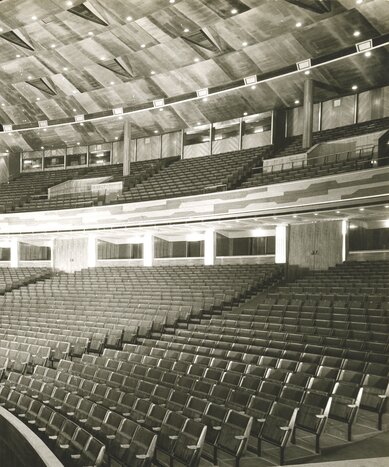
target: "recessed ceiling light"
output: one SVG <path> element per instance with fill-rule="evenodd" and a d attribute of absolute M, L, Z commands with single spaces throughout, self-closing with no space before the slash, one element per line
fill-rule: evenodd
<path fill-rule="evenodd" d="M 385 205 L 385 208 L 388 209 L 389 207 L 389 205 Z"/>
<path fill-rule="evenodd" d="M 197 56 L 195 59 L 194 57 L 194 62 L 199 62 L 200 60 Z"/>
<path fill-rule="evenodd" d="M 233 14 L 233 15 L 238 13 L 238 10 L 236 8 L 232 8 L 234 9 L 231 9 L 231 14 Z"/>
<path fill-rule="evenodd" d="M 141 48 L 145 48 L 146 46 L 146 44 L 141 44 L 140 46 Z"/>
<path fill-rule="evenodd" d="M 152 75 L 156 74 L 155 73 L 155 71 L 153 70 L 149 73 Z"/>
<path fill-rule="evenodd" d="M 74 111 L 72 112 L 76 112 L 76 108 L 71 109 Z"/>
<path fill-rule="evenodd" d="M 175 2 L 175 0 L 169 0 L 169 3 L 174 4 Z"/>
<path fill-rule="evenodd" d="M 203 102 L 207 102 L 208 100 L 207 96 L 206 98 L 205 96 L 202 100 Z"/>
<path fill-rule="evenodd" d="M 119 115 L 118 120 L 122 120 L 123 118 L 124 117 L 120 116 Z"/>
<path fill-rule="evenodd" d="M 84 122 L 83 124 L 81 121 L 80 126 L 84 126 Z"/>
<path fill-rule="evenodd" d="M 196 125 L 200 125 L 201 123 L 202 122 L 197 122 Z"/>
<path fill-rule="evenodd" d="M 318 214 L 319 213 L 314 213 L 314 216 L 317 216 Z"/>
<path fill-rule="evenodd" d="M 132 16 L 127 16 L 126 18 L 126 22 L 127 21 L 129 22 L 133 20 Z"/>
<path fill-rule="evenodd" d="M 3 32 L 3 28 L 0 27 L 0 32 Z"/>
<path fill-rule="evenodd" d="M 161 113 L 164 109 L 163 108 L 159 108 L 159 110 Z"/>
<path fill-rule="evenodd" d="M 115 83 L 116 82 L 112 81 L 111 80 L 110 85 L 114 85 Z"/>
<path fill-rule="evenodd" d="M 306 70 L 304 73 L 305 75 L 309 75 L 310 74 L 310 70 Z"/>
<path fill-rule="evenodd" d="M 372 54 L 371 51 L 366 51 L 368 52 L 365 52 L 364 56 L 367 57 L 371 57 Z"/>
<path fill-rule="evenodd" d="M 44 146 L 41 146 L 42 151 L 44 148 Z"/>
<path fill-rule="evenodd" d="M 117 137 L 116 135 L 115 140 L 118 140 L 118 136 Z"/>
<path fill-rule="evenodd" d="M 302 26 L 302 22 L 296 22 L 295 26 L 298 28 Z"/>
<path fill-rule="evenodd" d="M 359 208 L 359 211 L 364 211 L 364 208 Z"/>
<path fill-rule="evenodd" d="M 2 103 L 1 106 L 5 106 L 5 103 Z"/>
<path fill-rule="evenodd" d="M 80 145 L 80 142 L 77 142 L 77 145 Z"/>
<path fill-rule="evenodd" d="M 37 96 L 36 101 L 39 101 L 40 99 L 40 97 L 38 97 Z"/>
<path fill-rule="evenodd" d="M 17 53 L 16 58 L 20 58 L 21 56 L 22 55 L 18 54 Z"/>
<path fill-rule="evenodd" d="M 363 0 L 356 0 L 357 5 L 358 4 L 362 4 L 363 2 Z"/>
<path fill-rule="evenodd" d="M 243 43 L 242 41 L 242 46 L 245 47 L 249 44 L 245 41 Z"/>
<path fill-rule="evenodd" d="M 299 104 L 300 102 L 297 98 L 294 102 L 295 104 Z"/>
<path fill-rule="evenodd" d="M 74 95 L 75 94 L 77 93 L 77 90 L 74 90 L 72 91 Z"/>
<path fill-rule="evenodd" d="M 359 32 L 361 31 L 356 30 L 358 31 L 354 31 L 353 36 L 355 37 L 359 37 L 361 33 Z"/>
<path fill-rule="evenodd" d="M 246 116 L 248 115 L 248 112 L 244 112 L 243 115 Z"/>
<path fill-rule="evenodd" d="M 70 7 L 73 5 L 73 2 L 69 0 L 69 1 L 66 2 L 66 5 Z"/>
<path fill-rule="evenodd" d="M 45 128 L 42 130 L 45 132 L 48 130 Z"/>
<path fill-rule="evenodd" d="M 63 71 L 68 71 L 68 68 L 67 67 L 63 67 Z"/>
<path fill-rule="evenodd" d="M 335 212 L 338 214 L 341 212 L 338 210 Z"/>
<path fill-rule="evenodd" d="M 56 47 L 56 44 L 50 44 L 52 45 L 49 47 L 54 48 Z"/>
<path fill-rule="evenodd" d="M 101 61 L 105 60 L 105 56 L 101 56 L 100 59 L 101 60 L 103 60 Z"/>
<path fill-rule="evenodd" d="M 34 21 L 37 20 L 37 16 L 33 15 L 35 16 L 32 16 L 32 20 Z"/>
<path fill-rule="evenodd" d="M 358 86 L 357 85 L 353 85 L 351 89 L 353 90 L 357 90 L 358 88 Z"/>
<path fill-rule="evenodd" d="M 89 36 L 93 36 L 94 34 L 94 32 L 93 31 L 89 31 L 88 34 Z"/>
<path fill-rule="evenodd" d="M 158 133 L 158 130 L 154 130 L 154 133 Z"/>
<path fill-rule="evenodd" d="M 184 31 L 184 33 L 188 33 L 190 31 L 189 28 L 185 28 Z"/>
<path fill-rule="evenodd" d="M 293 215 L 293 218 L 297 218 L 297 215 Z"/>
<path fill-rule="evenodd" d="M 28 75 L 27 79 L 30 80 L 32 79 L 32 76 L 30 75 Z"/>
<path fill-rule="evenodd" d="M 252 85 L 251 88 L 252 89 L 254 89 L 252 90 L 256 89 L 256 85 Z"/>

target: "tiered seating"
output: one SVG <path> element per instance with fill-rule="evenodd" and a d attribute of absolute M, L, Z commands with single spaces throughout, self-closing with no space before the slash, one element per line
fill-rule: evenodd
<path fill-rule="evenodd" d="M 0 294 L 4 294 L 4 293 L 22 286 L 50 276 L 53 272 L 48 268 L 31 267 L 19 268 L 12 268 L 0 267 Z"/>
<path fill-rule="evenodd" d="M 160 332 L 164 327 L 172 328 L 180 321 L 186 321 L 190 318 L 198 317 L 212 309 L 230 305 L 257 290 L 262 284 L 281 272 L 280 268 L 270 265 L 258 266 L 247 266 L 183 267 L 133 268 L 94 268 L 71 274 L 60 274 L 48 280 L 28 286 L 5 296 L 0 302 L 2 309 L 0 320 L 3 334 L 9 336 L 19 336 L 24 333 L 30 337 L 43 338 L 68 342 L 73 345 L 73 349 L 67 349 L 65 354 L 80 355 L 87 338 L 89 351 L 101 352 L 104 345 L 116 348 L 123 342 L 130 342 L 138 336 L 148 336 L 152 332 Z"/>
<path fill-rule="evenodd" d="M 129 176 L 123 177 L 123 165 L 119 164 L 85 168 L 68 169 L 33 173 L 23 173 L 8 183 L 0 185 L 0 208 L 2 212 L 17 212 L 85 207 L 103 203 L 106 196 L 93 195 L 88 192 L 64 194 L 47 199 L 47 189 L 56 185 L 72 179 L 83 179 L 99 177 L 110 177 L 109 181 L 123 181 L 124 190 L 128 189 L 145 180 L 175 161 L 178 158 L 165 158 L 131 163 L 131 172 Z"/>
<path fill-rule="evenodd" d="M 315 272 L 290 284 L 275 287 L 252 298 L 254 284 L 244 286 L 240 283 L 246 274 L 257 277 L 256 267 L 167 267 L 171 277 L 160 268 L 151 269 L 139 268 L 132 275 L 124 268 L 118 268 L 128 290 L 149 284 L 149 290 L 157 287 L 156 269 L 159 279 L 158 300 L 163 301 L 174 278 L 176 296 L 191 293 L 185 282 L 189 276 L 194 288 L 204 289 L 203 301 L 213 297 L 205 313 L 193 317 L 187 328 L 181 326 L 156 338 L 143 338 L 141 343 L 124 344 L 123 350 L 105 348 L 102 355 L 84 354 L 80 361 L 60 360 L 56 369 L 36 365 L 31 375 L 10 372 L 0 388 L 0 404 L 12 410 L 49 440 L 54 451 L 71 465 L 77 460 L 71 454 L 81 455 L 78 441 L 92 435 L 96 448 L 88 455 L 96 457 L 105 448 L 106 456 L 123 465 L 149 465 L 152 460 L 196 466 L 201 455 L 217 463 L 221 450 L 238 465 L 248 449 L 266 457 L 265 445 L 270 444 L 279 448 L 281 465 L 285 459 L 289 442 L 300 444 L 302 431 L 314 437 L 314 449 L 319 452 L 321 438 L 327 429 L 344 427 L 345 440 L 350 439 L 358 412 L 362 409 L 378 414 L 380 430 L 389 390 L 388 294 L 389 262 L 348 263 L 324 272 Z M 85 291 L 101 271 L 92 269 L 63 277 L 78 278 Z M 102 286 L 114 272 L 108 268 L 96 283 L 102 287 L 102 295 L 108 292 Z M 230 289 L 228 305 L 216 291 L 227 294 L 222 285 Z M 69 439 L 68 443 L 57 442 L 60 428 Z M 69 292 L 78 281 L 65 282 L 63 291 Z M 249 302 L 237 303 L 244 294 Z M 234 288 L 227 271 L 236 279 Z M 62 283 L 59 277 L 53 291 Z M 92 288 L 97 297 L 98 288 Z"/>
<path fill-rule="evenodd" d="M 312 142 L 313 145 L 325 142 L 354 137 L 377 132 L 387 130 L 389 129 L 389 117 L 373 120 L 365 122 L 338 127 L 326 130 L 314 132 Z M 276 157 L 282 157 L 295 154 L 298 154 L 305 151 L 302 147 L 302 135 L 287 138 L 285 145 L 280 151 L 277 151 Z"/>
<path fill-rule="evenodd" d="M 231 152 L 217 155 L 188 159 L 179 160 L 161 172 L 142 183 L 137 185 L 119 197 L 119 201 L 128 202 L 185 196 L 231 189 L 235 188 L 243 178 L 247 176 L 255 165 L 261 162 L 263 157 L 269 154 L 270 148 L 266 147 Z"/>
<path fill-rule="evenodd" d="M 302 167 L 290 167 L 290 162 L 286 169 L 281 166 L 275 167 L 274 171 L 268 172 L 264 172 L 261 166 L 254 169 L 250 177 L 242 183 L 241 187 L 246 188 L 258 186 L 317 177 L 340 173 L 343 173 L 371 168 L 374 154 L 374 146 L 366 146 L 358 150 L 345 153 L 334 154 L 330 156 L 313 159 L 308 160 L 306 165 Z M 313 145 L 325 142 L 357 136 L 372 133 L 389 129 L 389 118 L 382 119 L 316 132 L 313 135 Z M 280 158 L 306 152 L 302 147 L 302 136 L 295 136 L 287 139 L 283 148 L 275 152 L 273 158 Z"/>

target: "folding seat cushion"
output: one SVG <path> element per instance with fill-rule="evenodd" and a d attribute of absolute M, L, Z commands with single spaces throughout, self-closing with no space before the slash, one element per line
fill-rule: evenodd
<path fill-rule="evenodd" d="M 188 418 L 183 415 L 179 414 L 175 412 L 169 412 L 165 420 L 161 426 L 157 440 L 157 450 L 170 454 L 171 453 L 179 433 L 183 430 L 184 426 L 188 419 Z"/>
<path fill-rule="evenodd" d="M 178 461 L 182 464 L 189 467 L 193 467 L 199 465 L 200 458 L 204 443 L 207 427 L 202 424 L 192 420 L 188 420 L 183 430 L 179 432 L 176 443 L 174 445 L 171 458 Z"/>
<path fill-rule="evenodd" d="M 207 426 L 206 438 L 206 442 L 209 444 L 214 445 L 221 429 L 221 427 L 225 420 L 228 413 L 228 409 L 224 406 L 213 403 L 210 403 L 203 414 L 201 420 L 202 423 Z"/>
<path fill-rule="evenodd" d="M 110 455 L 115 459 L 120 462 L 124 462 L 128 449 L 133 438 L 136 432 L 139 428 L 139 425 L 135 422 L 129 419 L 125 418 L 121 424 L 115 435 L 115 437 L 111 439 L 109 446 L 109 451 Z"/>

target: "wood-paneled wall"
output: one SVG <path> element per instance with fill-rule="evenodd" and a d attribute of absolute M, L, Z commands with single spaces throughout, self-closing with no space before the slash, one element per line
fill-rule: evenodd
<path fill-rule="evenodd" d="M 162 150 L 162 139 L 161 135 L 157 135 L 150 137 L 137 139 L 136 144 L 136 160 L 139 161 L 161 158 Z"/>
<path fill-rule="evenodd" d="M 88 238 L 75 238 L 73 239 L 55 239 L 53 251 L 53 262 L 54 268 L 67 272 L 73 272 L 88 267 Z"/>
<path fill-rule="evenodd" d="M 358 103 L 357 122 L 363 122 L 389 116 L 389 86 L 370 90 L 358 95 Z M 329 100 L 322 103 L 322 130 L 333 128 L 354 123 L 355 101 L 355 95 L 341 97 L 339 106 L 334 105 L 334 100 Z M 293 136 L 302 134 L 303 124 L 303 106 L 287 110 L 287 132 L 288 136 Z M 315 104 L 313 115 L 313 131 L 319 131 L 319 104 Z"/>
<path fill-rule="evenodd" d="M 314 270 L 323 270 L 342 262 L 342 225 L 341 221 L 321 221 L 312 223 L 291 225 L 289 231 L 289 256 L 288 261 L 290 265 L 296 265 Z"/>

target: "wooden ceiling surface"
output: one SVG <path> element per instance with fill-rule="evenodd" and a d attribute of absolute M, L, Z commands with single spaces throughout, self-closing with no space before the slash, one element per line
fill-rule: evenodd
<path fill-rule="evenodd" d="M 285 0 L 174 0 L 92 0 L 68 2 L 64 0 L 3 0 L 0 4 L 0 34 L 14 33 L 19 46 L 0 37 L 0 124 L 19 124 L 103 111 L 185 93 L 201 88 L 226 83 L 253 74 L 272 71 L 304 59 L 330 53 L 364 40 L 389 32 L 389 9 L 387 0 L 364 0 L 360 5 L 354 0 L 332 0 L 330 12 L 318 13 L 294 5 Z M 160 112 L 154 110 L 142 112 L 130 118 L 134 123 L 134 136 L 141 136 L 193 126 L 198 122 L 207 123 L 239 117 L 245 112 L 262 112 L 278 106 L 293 106 L 296 98 L 301 99 L 304 75 L 293 76 L 259 85 L 255 90 L 245 89 L 212 97 L 206 102 L 198 101 L 179 104 Z M 0 153 L 6 149 L 13 151 L 57 147 L 78 142 L 84 144 L 122 136 L 122 121 L 108 120 L 94 124 L 76 125 L 44 131 L 28 131 L 0 137 Z M 350 58 L 313 70 L 313 78 L 347 93 L 354 82 L 362 90 L 389 83 L 387 47 L 376 51 L 368 60 L 362 56 Z M 73 14 L 69 9 L 82 8 L 107 26 Z M 335 97 L 338 93 L 321 89 L 316 96 L 321 99 Z M 352 34 L 357 30 L 361 33 L 357 38 Z"/>

